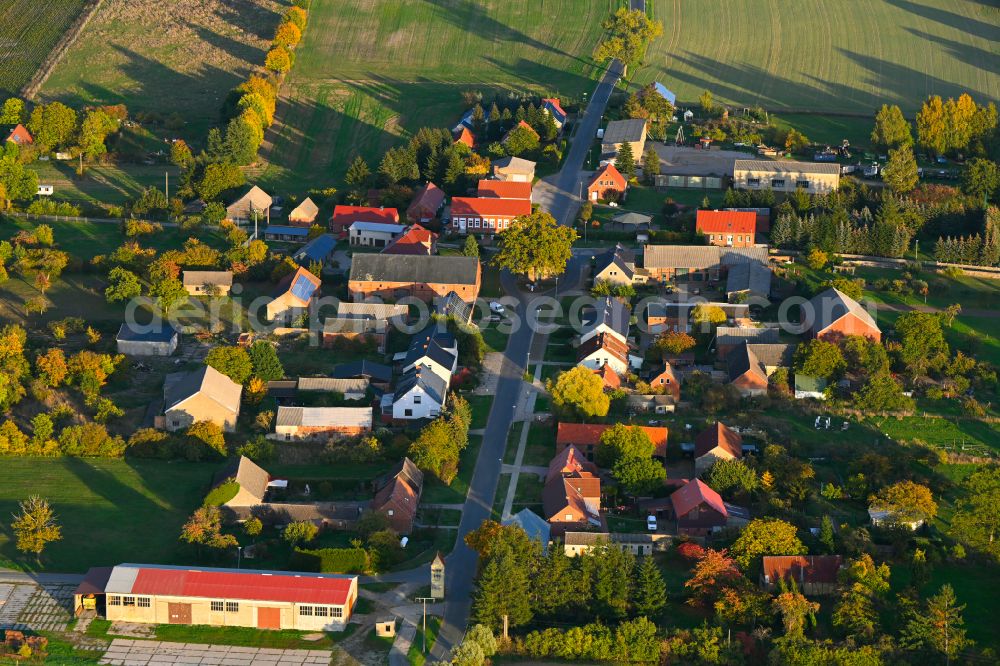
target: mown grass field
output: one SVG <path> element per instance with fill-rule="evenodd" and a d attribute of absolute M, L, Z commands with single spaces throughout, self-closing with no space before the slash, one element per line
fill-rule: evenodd
<path fill-rule="evenodd" d="M 964 91 L 983 102 L 1000 97 L 1000 73 L 996 43 L 1000 9 L 993 3 L 970 0 L 800 0 L 792 3 L 773 0 L 739 0 L 723 3 L 706 3 L 699 0 L 656 0 L 651 3 L 656 18 L 664 23 L 664 35 L 648 49 L 645 66 L 632 74 L 637 84 L 659 79 L 684 102 L 696 102 L 702 91 L 711 90 L 717 99 L 738 106 L 762 105 L 766 107 L 868 114 L 884 103 L 898 104 L 912 114 L 929 93 L 956 97 Z"/>
<path fill-rule="evenodd" d="M 30 168 L 38 173 L 39 183 L 54 186 L 53 199 L 79 204 L 83 203 L 96 205 L 100 203 L 120 205 L 138 196 L 145 189 L 152 186 L 163 189 L 167 175 L 170 180 L 171 194 L 179 183 L 179 170 L 170 164 L 153 166 L 132 164 L 120 166 L 88 166 L 82 178 L 77 177 L 73 164 L 66 162 L 38 162 L 31 163 Z"/>
<path fill-rule="evenodd" d="M 85 0 L 49 0 L 43 3 L 36 0 L 6 0 L 0 4 L 0 98 L 16 95 L 20 88 L 28 82 L 70 25 L 75 20 L 86 3 Z"/>
<path fill-rule="evenodd" d="M 0 486 L 0 515 L 7 516 L 17 511 L 17 503 L 32 494 L 38 494 L 50 501 L 62 527 L 62 540 L 50 545 L 43 556 L 43 569 L 64 572 L 81 572 L 90 567 L 130 561 L 139 562 L 172 563 L 187 559 L 178 538 L 182 524 L 201 501 L 217 464 L 203 463 L 65 458 L 19 458 L 3 458 L 3 482 Z M 21 555 L 16 549 L 11 533 L 6 529 L 0 531 L 0 559 L 27 569 L 37 568 L 34 558 Z"/>
<path fill-rule="evenodd" d="M 56 99 L 73 105 L 125 103 L 131 111 L 155 112 L 167 116 L 176 111 L 186 124 L 176 134 L 201 140 L 210 125 L 217 121 L 224 100 L 231 89 L 263 62 L 268 44 L 279 19 L 282 4 L 276 0 L 177 0 L 167 3 L 155 0 L 106 0 L 76 42 L 64 55 L 40 92 L 44 101 Z M 40 8 L 52 4 L 83 4 L 79 1 L 61 0 L 57 3 L 18 0 L 15 4 L 36 5 Z"/>
<path fill-rule="evenodd" d="M 327 182 L 342 175 L 352 154 L 359 154 L 376 163 L 384 150 L 423 126 L 453 127 L 463 111 L 462 91 L 521 91 L 576 98 L 592 89 L 594 69 L 590 56 L 601 35 L 600 22 L 616 3 L 610 0 L 574 1 L 571 12 L 559 0 L 470 0 L 455 2 L 343 0 L 343 2 L 315 1 L 303 44 L 298 49 L 295 67 L 284 87 L 285 100 L 267 157 L 271 165 L 264 175 L 266 183 L 286 184 L 303 177 L 307 183 Z"/>

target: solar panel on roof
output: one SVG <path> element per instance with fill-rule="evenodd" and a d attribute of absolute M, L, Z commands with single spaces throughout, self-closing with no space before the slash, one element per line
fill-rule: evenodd
<path fill-rule="evenodd" d="M 292 294 L 303 301 L 307 301 L 310 299 L 316 288 L 313 282 L 311 282 L 305 275 L 300 275 L 295 280 L 292 286 L 291 291 Z"/>

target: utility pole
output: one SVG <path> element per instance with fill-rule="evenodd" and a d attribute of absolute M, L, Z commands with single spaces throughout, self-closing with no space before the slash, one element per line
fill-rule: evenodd
<path fill-rule="evenodd" d="M 426 610 L 428 602 L 434 603 L 435 599 L 431 597 L 417 597 L 415 601 L 423 603 L 423 633 L 422 650 L 425 655 L 427 652 L 427 615 Z"/>
<path fill-rule="evenodd" d="M 509 623 L 508 620 L 508 615 L 504 613 L 503 618 L 503 632 L 504 642 L 506 643 L 509 637 L 508 634 Z"/>

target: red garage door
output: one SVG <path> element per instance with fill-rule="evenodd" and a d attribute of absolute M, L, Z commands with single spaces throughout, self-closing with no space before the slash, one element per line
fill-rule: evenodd
<path fill-rule="evenodd" d="M 280 608 L 259 607 L 257 610 L 258 614 L 257 625 L 259 629 L 280 629 Z"/>
<path fill-rule="evenodd" d="M 191 624 L 192 618 L 191 604 L 177 603 L 168 603 L 169 624 Z"/>

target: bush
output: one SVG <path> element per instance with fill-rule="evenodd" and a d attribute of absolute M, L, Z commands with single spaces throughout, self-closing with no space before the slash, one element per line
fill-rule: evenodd
<path fill-rule="evenodd" d="M 240 490 L 240 484 L 236 481 L 231 479 L 223 483 L 210 491 L 206 496 L 203 502 L 203 506 L 220 506 L 233 499 Z"/>
<path fill-rule="evenodd" d="M 367 551 L 362 548 L 338 548 L 308 549 L 296 548 L 290 557 L 289 566 L 292 570 L 326 573 L 359 574 L 369 570 L 369 557 Z"/>
<path fill-rule="evenodd" d="M 119 436 L 111 436 L 103 425 L 96 423 L 84 423 L 86 424 L 67 426 L 60 434 L 58 440 L 62 453 L 69 456 L 118 458 L 123 456 L 126 448 L 126 442 Z"/>

